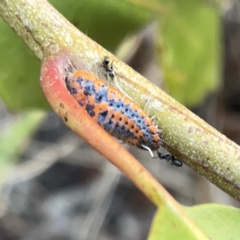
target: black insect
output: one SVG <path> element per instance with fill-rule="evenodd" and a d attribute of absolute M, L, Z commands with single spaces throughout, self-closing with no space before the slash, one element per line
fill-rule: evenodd
<path fill-rule="evenodd" d="M 172 155 L 170 154 L 162 154 L 161 152 L 157 151 L 158 156 L 159 158 L 164 160 L 171 161 L 171 165 L 173 165 L 177 167 L 182 167 L 183 165 L 183 163 Z"/>
<path fill-rule="evenodd" d="M 107 76 L 108 76 L 113 80 L 115 76 L 115 73 L 113 69 L 113 62 L 110 63 L 110 58 L 107 56 L 106 55 L 102 61 L 103 66 L 106 71 Z"/>

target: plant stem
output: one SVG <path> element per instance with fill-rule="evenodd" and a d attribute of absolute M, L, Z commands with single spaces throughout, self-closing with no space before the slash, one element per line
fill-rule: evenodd
<path fill-rule="evenodd" d="M 240 201 L 240 149 L 238 145 L 228 139 L 162 91 L 104 49 L 79 31 L 78 31 L 53 8 L 50 4 L 43 0 L 0 0 L 0 14 L 3 18 L 26 43 L 39 59 L 43 60 L 44 58 L 57 53 L 61 50 L 71 48 L 71 61 L 75 62 L 78 68 L 92 72 L 96 72 L 96 68 L 101 62 L 101 58 L 107 55 L 113 60 L 116 67 L 116 72 L 118 84 L 123 90 L 144 108 L 147 101 L 146 111 L 151 115 L 155 116 L 156 122 L 163 133 L 162 135 L 164 143 L 169 150 L 200 174 L 204 176 L 223 190 Z"/>

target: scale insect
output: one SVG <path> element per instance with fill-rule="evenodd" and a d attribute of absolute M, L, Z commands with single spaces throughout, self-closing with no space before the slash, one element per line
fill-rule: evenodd
<path fill-rule="evenodd" d="M 97 78 L 97 76 L 89 72 L 83 71 L 77 71 L 74 73 L 66 76 L 65 80 L 67 88 L 70 93 L 75 99 L 99 125 L 105 129 L 110 134 L 123 142 L 143 150 L 148 150 L 153 158 L 154 157 L 152 151 L 157 151 L 162 144 L 160 136 L 160 131 L 145 111 L 136 103 L 117 89 L 108 85 L 105 81 Z M 177 166 L 177 164 L 181 162 L 171 155 L 165 155 L 158 153 L 159 158 L 168 160 L 171 160 L 173 165 Z M 107 61 L 109 65 L 111 61 Z"/>
<path fill-rule="evenodd" d="M 78 71 L 70 76 L 66 77 L 66 83 L 68 90 L 81 106 L 85 108 L 89 115 L 102 127 L 109 133 L 118 139 L 124 142 L 142 149 L 146 149 L 145 146 L 149 147 L 153 151 L 157 150 L 161 142 L 159 133 L 160 133 L 159 129 L 155 126 L 152 120 L 148 117 L 147 113 L 142 110 L 139 105 L 134 102 L 119 91 L 113 87 L 109 87 L 104 81 L 99 79 L 94 75 L 88 72 L 82 71 Z"/>

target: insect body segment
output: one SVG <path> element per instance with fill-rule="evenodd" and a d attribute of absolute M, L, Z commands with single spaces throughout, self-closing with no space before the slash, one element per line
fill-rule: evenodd
<path fill-rule="evenodd" d="M 139 105 L 134 102 L 119 91 L 113 87 L 109 87 L 104 81 L 99 79 L 93 74 L 83 71 L 79 71 L 66 78 L 66 84 L 69 91 L 79 104 L 84 107 L 90 116 L 109 133 L 118 139 L 124 142 L 142 149 L 147 149 L 143 146 L 146 146 L 153 151 L 157 150 L 161 144 L 160 140 L 159 131 L 148 116 L 146 112 L 141 109 Z"/>

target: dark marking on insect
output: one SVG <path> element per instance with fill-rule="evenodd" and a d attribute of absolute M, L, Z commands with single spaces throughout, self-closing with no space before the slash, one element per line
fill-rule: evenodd
<path fill-rule="evenodd" d="M 86 106 L 86 110 L 91 117 L 94 117 L 95 115 L 94 109 L 94 105 L 88 104 Z"/>
<path fill-rule="evenodd" d="M 102 112 L 100 112 L 98 118 L 98 122 L 104 122 L 107 118 L 108 114 L 108 110 Z"/>

